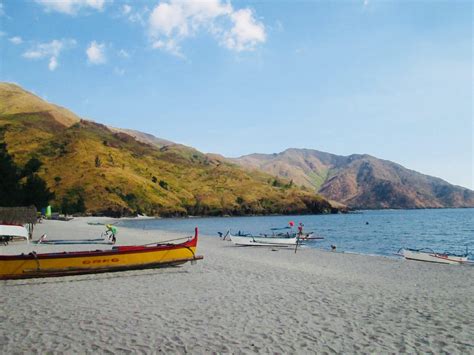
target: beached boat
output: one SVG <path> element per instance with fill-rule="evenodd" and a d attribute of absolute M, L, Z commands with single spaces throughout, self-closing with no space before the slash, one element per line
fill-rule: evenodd
<path fill-rule="evenodd" d="M 241 246 L 267 246 L 284 247 L 295 246 L 297 243 L 301 245 L 301 241 L 299 241 L 298 237 L 272 237 L 245 235 L 233 235 L 229 233 L 230 240 L 233 244 Z"/>
<path fill-rule="evenodd" d="M 405 259 L 410 260 L 438 263 L 449 264 L 459 264 L 468 263 L 468 251 L 464 254 L 440 253 L 435 252 L 432 250 L 427 248 L 421 249 L 412 249 L 407 248 L 399 250 L 398 254 L 404 257 Z"/>
<path fill-rule="evenodd" d="M 199 260 L 204 257 L 195 255 L 198 238 L 198 229 L 196 228 L 194 237 L 188 237 L 185 242 L 171 245 L 170 241 L 136 246 L 115 246 L 110 249 L 103 250 L 45 253 L 37 253 L 33 251 L 28 254 L 12 255 L 0 255 L 0 279 L 14 279 L 57 276 L 62 276 L 141 269 L 179 265 L 191 261 Z"/>
<path fill-rule="evenodd" d="M 314 232 L 310 232 L 301 234 L 294 232 L 290 233 L 288 232 L 286 233 L 281 233 L 265 234 L 261 234 L 257 237 L 259 238 L 263 238 L 261 237 L 268 238 L 294 238 L 298 237 L 300 241 L 319 240 L 325 239 L 323 238 L 325 237 L 315 236 L 314 237 Z"/>
<path fill-rule="evenodd" d="M 29 233 L 27 229 L 24 226 L 20 225 L 10 225 L 0 224 L 0 236 L 9 237 L 16 237 L 21 238 L 28 239 Z"/>
<path fill-rule="evenodd" d="M 29 232 L 24 226 L 20 225 L 10 225 L 0 224 L 0 244 L 4 245 L 8 245 L 8 243 L 13 241 L 16 240 L 21 240 L 23 239 L 28 241 L 30 233 Z"/>

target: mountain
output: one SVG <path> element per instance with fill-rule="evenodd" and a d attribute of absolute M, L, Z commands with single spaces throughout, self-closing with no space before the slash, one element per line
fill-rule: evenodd
<path fill-rule="evenodd" d="M 253 154 L 230 160 L 250 170 L 257 169 L 273 175 L 292 180 L 296 184 L 310 188 L 329 199 L 337 201 L 353 208 L 368 209 L 395 208 L 431 208 L 454 207 L 474 207 L 474 192 L 468 189 L 450 184 L 444 180 L 426 175 L 407 169 L 400 165 L 386 160 L 379 159 L 369 155 L 359 155 L 341 156 L 308 149 L 289 149 L 277 154 Z"/>
<path fill-rule="evenodd" d="M 13 84 L 5 83 L 0 83 L 0 117 L 9 116 L 13 116 L 19 114 L 28 113 L 45 114 L 62 126 L 68 127 L 80 121 L 79 117 L 70 111 L 62 107 L 49 103 Z"/>
<path fill-rule="evenodd" d="M 111 128 L 98 123 L 82 119 L 66 109 L 49 103 L 16 85 L 7 83 L 0 83 L 0 145 L 4 159 L 12 159 L 18 170 L 23 171 L 34 162 L 35 172 L 55 195 L 53 209 L 71 212 L 76 211 L 95 214 L 117 215 L 143 214 L 164 216 L 273 214 L 324 213 L 337 211 L 327 200 L 284 179 L 279 179 L 262 172 L 250 172 L 215 155 L 206 155 L 192 148 L 166 141 L 140 132 Z"/>
<path fill-rule="evenodd" d="M 176 143 L 160 138 L 154 136 L 154 135 L 130 129 L 116 128 L 115 127 L 107 126 L 111 131 L 115 132 L 119 132 L 127 134 L 133 137 L 138 141 L 144 143 L 155 146 L 159 148 L 165 146 L 172 145 L 176 144 Z"/>

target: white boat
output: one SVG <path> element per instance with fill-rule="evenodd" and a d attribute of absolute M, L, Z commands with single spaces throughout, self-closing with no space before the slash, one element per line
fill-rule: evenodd
<path fill-rule="evenodd" d="M 233 244 L 241 246 L 265 246 L 284 247 L 295 246 L 298 242 L 298 245 L 302 244 L 297 237 L 260 237 L 249 235 L 241 235 L 241 236 L 229 234 L 230 239 Z"/>
<path fill-rule="evenodd" d="M 261 234 L 257 237 L 274 238 L 281 238 L 283 239 L 294 238 L 298 237 L 300 241 L 319 240 L 325 239 L 323 238 L 325 237 L 315 236 L 314 237 L 314 232 L 310 232 L 301 234 L 294 232 L 291 233 L 287 232 L 288 233 L 267 234 Z"/>
<path fill-rule="evenodd" d="M 437 253 L 430 249 L 418 249 L 420 250 L 412 249 L 402 249 L 399 251 L 399 255 L 402 255 L 405 259 L 410 260 L 438 263 L 447 264 L 459 264 L 468 263 L 468 253 L 462 254 L 462 255 L 447 253 Z"/>
<path fill-rule="evenodd" d="M 10 225 L 0 224 L 0 243 L 7 244 L 11 241 L 19 238 L 28 240 L 29 236 L 29 234 L 28 229 L 21 225 Z"/>

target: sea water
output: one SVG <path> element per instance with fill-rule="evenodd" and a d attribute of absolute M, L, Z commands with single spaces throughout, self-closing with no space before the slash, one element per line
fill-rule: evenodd
<path fill-rule="evenodd" d="M 291 220 L 296 225 L 292 228 L 296 231 L 297 224 L 303 223 L 305 232 L 312 232 L 325 239 L 306 242 L 307 247 L 329 249 L 334 244 L 338 251 L 388 256 L 394 256 L 400 248 L 430 248 L 439 252 L 447 251 L 461 253 L 468 247 L 471 253 L 469 258 L 474 260 L 474 209 L 422 209 L 420 210 L 385 210 L 363 211 L 355 213 L 327 215 L 275 216 L 185 218 L 126 220 L 119 224 L 125 227 L 140 228 L 148 230 L 154 229 L 177 232 L 192 235 L 195 226 L 199 227 L 202 234 L 218 237 L 218 232 L 225 234 L 230 230 L 233 234 L 239 231 L 252 233 L 257 235 L 261 233 L 272 234 L 271 228 L 285 228 Z"/>

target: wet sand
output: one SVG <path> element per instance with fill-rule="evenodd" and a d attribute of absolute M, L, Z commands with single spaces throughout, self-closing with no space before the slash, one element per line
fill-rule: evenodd
<path fill-rule="evenodd" d="M 313 249 L 283 250 L 237 247 L 215 237 L 201 236 L 197 253 L 206 257 L 195 265 L 186 264 L 181 267 L 57 278 L 9 281 L 0 281 L 0 353 L 32 352 L 121 353 L 133 352 L 202 353 L 378 353 L 422 352 L 474 353 L 474 267 L 423 263 L 379 257 L 327 252 Z M 47 221 L 36 226 L 35 239 L 46 233 L 50 239 L 86 239 L 99 237 L 105 227 L 88 223 L 106 223 L 106 219 L 78 218 L 69 222 Z M 136 244 L 177 237 L 169 233 L 120 228 L 118 238 L 120 244 Z"/>

